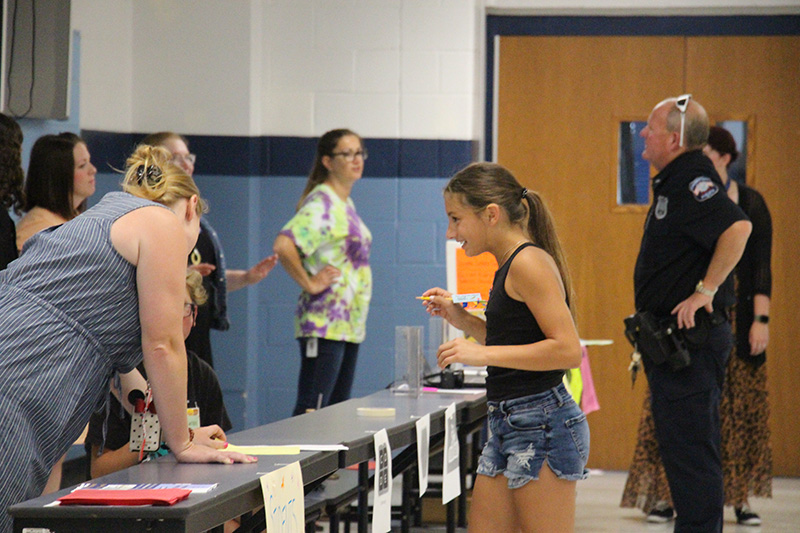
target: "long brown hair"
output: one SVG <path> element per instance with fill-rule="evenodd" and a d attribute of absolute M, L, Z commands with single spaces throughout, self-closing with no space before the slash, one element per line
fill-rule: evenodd
<path fill-rule="evenodd" d="M 59 215 L 66 220 L 74 218 L 86 210 L 87 204 L 86 199 L 76 208 L 72 203 L 75 169 L 74 148 L 79 144 L 85 144 L 82 138 L 72 132 L 64 132 L 57 135 L 51 134 L 45 135 L 37 139 L 31 151 L 25 187 L 25 211 L 29 211 L 36 207 L 41 207 Z"/>
<path fill-rule="evenodd" d="M 23 190 L 24 174 L 21 164 L 21 156 L 23 136 L 21 128 L 14 119 L 0 112 L 0 208 L 6 209 L 13 208 L 16 214 L 20 215 L 24 202 L 24 194 Z"/>
<path fill-rule="evenodd" d="M 328 177 L 329 172 L 322 162 L 324 156 L 332 157 L 340 138 L 351 135 L 357 137 L 361 143 L 361 137 L 351 130 L 342 128 L 331 130 L 322 135 L 318 141 L 315 158 L 312 168 L 304 189 L 297 204 L 296 209 L 298 210 L 309 193 L 318 185 L 324 182 Z"/>
<path fill-rule="evenodd" d="M 444 189 L 445 193 L 460 195 L 463 202 L 477 212 L 494 203 L 506 212 L 511 223 L 523 226 L 527 220 L 526 231 L 531 241 L 552 256 L 560 273 L 571 311 L 574 318 L 574 297 L 570 275 L 562 248 L 556 232 L 554 220 L 542 197 L 535 191 L 522 187 L 512 173 L 500 165 L 486 162 L 472 163 L 460 171 L 453 177 Z"/>

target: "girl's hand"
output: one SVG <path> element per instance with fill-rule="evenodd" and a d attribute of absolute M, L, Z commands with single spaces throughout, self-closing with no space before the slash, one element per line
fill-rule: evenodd
<path fill-rule="evenodd" d="M 434 287 L 425 291 L 422 296 L 422 302 L 429 315 L 441 317 L 452 326 L 464 332 L 467 336 L 471 336 L 482 344 L 485 340 L 485 321 L 482 319 L 471 314 L 465 308 L 466 304 L 456 303 L 453 302 L 453 295 L 449 292 L 438 287 Z"/>
<path fill-rule="evenodd" d="M 422 296 L 430 299 L 421 301 L 425 307 L 427 312 L 432 316 L 440 316 L 452 323 L 452 319 L 458 311 L 463 310 L 461 305 L 452 303 L 452 294 L 441 288 L 435 287 L 424 292 Z"/>
<path fill-rule="evenodd" d="M 439 367 L 443 369 L 447 366 L 453 363 L 461 363 L 473 366 L 487 366 L 486 347 L 463 338 L 457 338 L 440 345 L 437 355 L 437 363 Z"/>

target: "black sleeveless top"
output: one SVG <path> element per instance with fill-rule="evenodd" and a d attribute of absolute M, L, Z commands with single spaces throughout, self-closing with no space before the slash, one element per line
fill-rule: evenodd
<path fill-rule="evenodd" d="M 486 308 L 486 346 L 533 344 L 546 338 L 536 320 L 525 303 L 511 298 L 506 292 L 504 287 L 510 265 L 520 250 L 528 246 L 536 246 L 530 242 L 519 247 L 504 264 L 496 271 L 489 299 Z M 492 366 L 487 366 L 488 376 L 486 380 L 487 396 L 488 401 L 501 401 L 540 393 L 549 390 L 562 382 L 565 370 L 537 371 L 530 371 Z"/>

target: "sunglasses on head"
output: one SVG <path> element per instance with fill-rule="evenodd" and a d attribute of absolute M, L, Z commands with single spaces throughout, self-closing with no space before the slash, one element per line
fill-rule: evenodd
<path fill-rule="evenodd" d="M 685 94 L 680 96 L 676 100 L 676 108 L 680 111 L 681 115 L 681 125 L 679 146 L 684 146 L 684 140 L 685 117 L 688 106 L 692 96 L 691 94 Z"/>

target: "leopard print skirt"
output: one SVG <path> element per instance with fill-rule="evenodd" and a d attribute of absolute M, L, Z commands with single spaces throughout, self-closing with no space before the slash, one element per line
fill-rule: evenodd
<path fill-rule="evenodd" d="M 729 360 L 721 404 L 722 463 L 726 505 L 740 506 L 747 502 L 748 496 L 765 497 L 772 497 L 772 453 L 770 443 L 770 431 L 768 426 L 769 412 L 766 384 L 766 365 L 754 366 L 743 360 L 734 353 Z"/>
<path fill-rule="evenodd" d="M 637 507 L 647 514 L 654 508 L 659 501 L 663 501 L 672 506 L 671 496 L 664 468 L 661 459 L 658 444 L 656 439 L 654 421 L 651 408 L 651 394 L 648 386 L 644 402 L 638 432 L 637 444 L 635 449 L 634 456 L 628 475 L 620 506 L 626 508 L 632 508 Z"/>
<path fill-rule="evenodd" d="M 735 346 L 729 360 L 720 406 L 722 455 L 725 505 L 738 507 L 746 503 L 749 496 L 772 497 L 772 458 L 768 423 L 769 413 L 766 385 L 766 365 L 755 367 L 735 355 Z M 638 433 L 637 443 L 620 505 L 627 508 L 637 507 L 648 514 L 660 500 L 672 505 L 671 497 L 655 436 L 655 431 L 648 388 L 644 403 Z"/>

